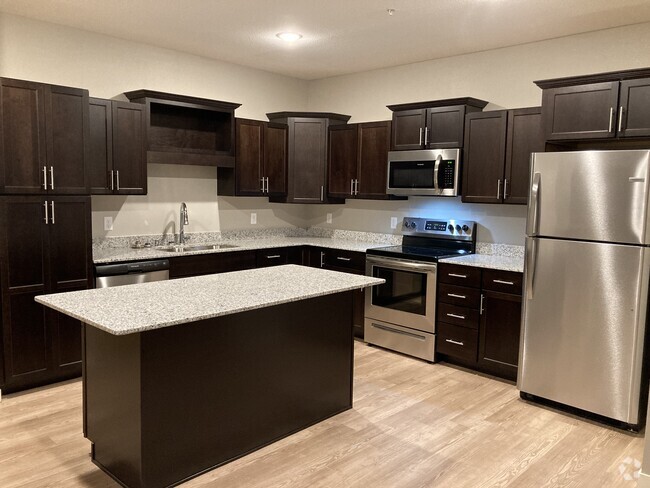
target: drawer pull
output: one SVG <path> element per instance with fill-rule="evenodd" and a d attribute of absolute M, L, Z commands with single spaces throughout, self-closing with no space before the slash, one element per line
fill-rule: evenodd
<path fill-rule="evenodd" d="M 493 282 L 495 283 L 507 285 L 514 285 L 514 282 L 508 281 L 506 281 L 494 279 Z"/>
<path fill-rule="evenodd" d="M 451 277 L 462 278 L 467 278 L 467 275 L 463 275 L 459 274 L 450 273 L 447 275 Z"/>
<path fill-rule="evenodd" d="M 451 297 L 463 299 L 466 299 L 467 297 L 463 295 L 460 295 L 451 293 L 447 293 L 448 296 Z"/>
<path fill-rule="evenodd" d="M 445 339 L 445 343 L 446 342 L 457 345 L 462 346 L 464 346 L 464 343 L 460 341 L 456 341 L 451 339 Z"/>
<path fill-rule="evenodd" d="M 461 315 L 450 313 L 445 314 L 450 317 L 451 317 L 464 320 L 466 319 L 466 317 Z"/>
<path fill-rule="evenodd" d="M 341 257 L 337 257 L 336 259 L 341 261 L 345 261 L 347 262 L 351 261 L 351 258 Z"/>
<path fill-rule="evenodd" d="M 281 257 L 281 255 L 267 255 L 266 258 L 269 259 L 276 259 Z"/>

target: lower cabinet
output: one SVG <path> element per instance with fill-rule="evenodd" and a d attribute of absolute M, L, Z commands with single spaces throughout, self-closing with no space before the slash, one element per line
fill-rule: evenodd
<path fill-rule="evenodd" d="M 81 325 L 78 321 L 42 306 L 34 301 L 35 295 L 80 290 L 92 287 L 90 197 L 42 197 L 26 196 L 22 197 L 7 197 L 0 199 L 0 269 L 2 328 L 2 382 L 0 386 L 4 392 L 13 392 L 81 375 Z"/>
<path fill-rule="evenodd" d="M 444 360 L 511 380 L 516 380 L 518 363 L 521 314 L 522 273 L 488 269 L 440 263 L 438 270 L 436 337 L 436 353 L 439 360 Z"/>
<path fill-rule="evenodd" d="M 256 268 L 256 251 L 237 251 L 222 253 L 213 253 L 174 257 L 170 258 L 170 266 L 169 275 L 170 279 L 187 277 L 249 269 Z"/>
<path fill-rule="evenodd" d="M 294 246 L 296 247 L 273 248 L 257 250 L 256 253 L 256 268 L 274 266 L 288 264 L 303 264 L 302 251 L 302 247 Z"/>

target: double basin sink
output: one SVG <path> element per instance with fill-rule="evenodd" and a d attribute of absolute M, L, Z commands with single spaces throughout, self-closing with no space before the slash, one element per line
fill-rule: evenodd
<path fill-rule="evenodd" d="M 163 251 L 178 253 L 186 252 L 199 251 L 209 250 L 230 249 L 240 247 L 235 245 L 229 244 L 223 244 L 187 245 L 180 245 L 176 244 L 174 245 L 170 245 L 159 248 L 157 248 Z"/>

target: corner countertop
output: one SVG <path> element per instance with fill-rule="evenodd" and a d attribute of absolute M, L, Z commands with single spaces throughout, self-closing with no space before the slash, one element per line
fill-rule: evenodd
<path fill-rule="evenodd" d="M 37 296 L 37 302 L 82 321 L 106 332 L 116 335 L 136 333 L 285 303 L 377 285 L 386 280 L 365 276 L 294 265 L 278 266 L 172 280 Z"/>
<path fill-rule="evenodd" d="M 494 269 L 498 270 L 518 272 L 523 273 L 524 269 L 524 257 L 514 257 L 497 255 L 477 254 L 465 256 L 439 259 L 439 262 L 468 266 Z"/>
<path fill-rule="evenodd" d="M 214 244 L 225 244 L 238 246 L 233 248 L 202 250 L 203 251 L 173 252 L 165 251 L 157 247 L 139 249 L 125 248 L 116 248 L 98 249 L 93 252 L 93 260 L 95 264 L 99 264 L 154 259 L 161 259 L 191 255 L 241 251 L 307 245 L 342 250 L 364 252 L 368 249 L 393 245 L 389 242 L 373 242 L 323 237 L 272 237 L 240 240 L 236 239 L 226 239 L 215 241 Z"/>

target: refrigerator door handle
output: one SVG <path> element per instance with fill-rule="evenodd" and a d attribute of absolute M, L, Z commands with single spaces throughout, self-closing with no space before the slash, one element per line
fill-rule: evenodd
<path fill-rule="evenodd" d="M 526 295 L 528 300 L 533 299 L 534 274 L 535 274 L 537 247 L 537 240 L 533 238 L 528 238 L 526 241 L 526 291 Z"/>
<path fill-rule="evenodd" d="M 531 189 L 531 195 L 527 225 L 528 225 L 527 232 L 527 236 L 534 236 L 538 234 L 539 218 L 539 197 L 541 181 L 541 173 L 535 172 L 533 175 Z"/>

